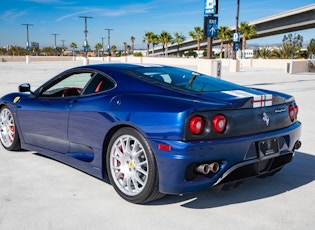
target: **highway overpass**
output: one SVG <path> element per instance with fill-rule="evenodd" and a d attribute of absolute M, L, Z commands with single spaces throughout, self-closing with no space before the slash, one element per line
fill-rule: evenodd
<path fill-rule="evenodd" d="M 248 21 L 249 25 L 254 25 L 257 34 L 251 38 L 260 38 L 268 36 L 281 34 L 291 32 L 307 29 L 315 28 L 315 3 L 307 6 L 288 11 L 278 14 L 257 20 L 249 22 Z M 179 51 L 182 53 L 188 50 L 197 50 L 197 42 L 191 39 L 187 40 L 180 45 Z M 168 45 L 168 54 L 173 54 L 177 52 L 177 44 Z M 155 47 L 154 52 L 154 56 L 162 55 L 162 47 Z M 213 46 L 219 46 L 221 41 L 218 39 L 213 39 Z M 206 39 L 201 42 L 201 48 L 205 48 L 207 45 L 207 41 Z M 233 33 L 235 30 L 235 25 L 234 27 L 229 27 Z M 150 49 L 150 53 L 152 56 L 152 49 Z"/>

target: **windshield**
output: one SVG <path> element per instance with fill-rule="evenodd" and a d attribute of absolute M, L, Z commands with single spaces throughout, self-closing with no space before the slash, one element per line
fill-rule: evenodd
<path fill-rule="evenodd" d="M 156 84 L 156 83 L 161 84 L 169 88 L 177 88 L 182 90 L 198 92 L 208 92 L 221 91 L 241 89 L 242 87 L 238 85 L 228 82 L 206 75 L 201 74 L 190 70 L 173 67 L 157 66 L 138 66 L 128 70 L 129 73 L 139 78 Z"/>

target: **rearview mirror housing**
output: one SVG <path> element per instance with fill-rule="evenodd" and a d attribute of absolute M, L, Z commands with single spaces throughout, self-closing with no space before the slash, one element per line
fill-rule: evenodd
<path fill-rule="evenodd" d="M 30 92 L 31 91 L 31 87 L 29 83 L 23 83 L 25 84 L 21 84 L 19 87 L 19 92 Z"/>

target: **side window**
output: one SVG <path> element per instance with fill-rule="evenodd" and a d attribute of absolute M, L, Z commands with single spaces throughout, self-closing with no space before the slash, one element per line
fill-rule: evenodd
<path fill-rule="evenodd" d="M 109 90 L 115 87 L 115 83 L 111 80 L 104 76 L 100 74 L 96 74 L 93 78 L 89 83 L 86 88 L 83 92 L 82 94 L 85 95 L 97 93 Z"/>
<path fill-rule="evenodd" d="M 93 73 L 85 72 L 82 72 L 78 73 L 72 73 L 60 78 L 60 79 L 53 83 L 41 93 L 41 96 L 48 97 L 63 97 L 76 96 L 80 95 L 87 84 L 91 79 L 93 75 Z"/>

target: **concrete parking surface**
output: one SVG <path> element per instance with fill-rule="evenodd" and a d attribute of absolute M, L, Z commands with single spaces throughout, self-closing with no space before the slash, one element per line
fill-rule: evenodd
<path fill-rule="evenodd" d="M 129 230 L 140 229 L 160 230 L 175 229 L 186 230 L 199 229 L 258 229 L 315 229 L 315 146 L 314 142 L 315 80 L 315 74 L 305 73 L 290 75 L 279 69 L 257 68 L 241 68 L 241 72 L 231 73 L 223 67 L 222 72 L 222 79 L 248 86 L 276 90 L 295 95 L 299 109 L 298 119 L 303 123 L 302 134 L 302 148 L 298 150 L 293 161 L 287 165 L 275 176 L 264 179 L 251 179 L 246 181 L 239 187 L 232 190 L 219 192 L 208 190 L 181 196 L 168 195 L 164 198 L 145 205 L 137 205 L 126 202 L 118 196 L 111 185 L 77 170 L 56 161 L 43 157 L 36 153 L 27 151 L 9 152 L 0 147 L 0 229 L 7 230 L 17 230 L 24 229 L 37 230 L 52 229 L 65 230 L 74 229 L 78 230 L 85 229 Z M 0 96 L 16 90 L 19 84 L 29 82 L 34 89 L 44 82 L 58 73 L 70 67 L 80 65 L 81 61 L 72 62 L 0 63 Z"/>

